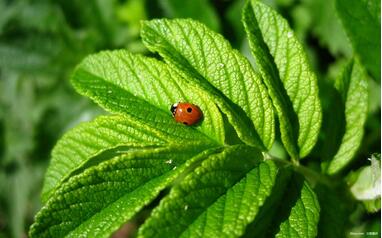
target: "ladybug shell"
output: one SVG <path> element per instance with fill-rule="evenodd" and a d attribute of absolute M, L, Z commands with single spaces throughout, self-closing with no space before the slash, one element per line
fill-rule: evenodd
<path fill-rule="evenodd" d="M 182 123 L 186 125 L 193 125 L 199 122 L 203 116 L 202 112 L 199 108 L 199 107 L 193 104 L 189 103 L 183 103 L 179 102 L 171 106 L 171 111 L 176 122 Z"/>

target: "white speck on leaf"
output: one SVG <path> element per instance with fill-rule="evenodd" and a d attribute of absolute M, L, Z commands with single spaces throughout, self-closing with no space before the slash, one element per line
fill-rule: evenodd
<path fill-rule="evenodd" d="M 292 33 L 291 31 L 287 33 L 287 37 L 290 38 L 293 36 L 293 31 Z"/>

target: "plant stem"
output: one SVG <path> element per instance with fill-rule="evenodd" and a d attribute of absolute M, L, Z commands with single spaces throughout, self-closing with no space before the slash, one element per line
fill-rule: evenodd
<path fill-rule="evenodd" d="M 301 174 L 309 181 L 314 185 L 317 183 L 320 183 L 325 185 L 329 187 L 335 187 L 337 183 L 332 180 L 327 176 L 323 174 L 317 172 L 298 163 L 294 163 L 290 161 L 273 157 L 268 154 L 265 158 L 270 159 L 276 162 L 276 163 L 281 164 L 285 167 L 292 167 L 294 171 L 295 171 Z"/>

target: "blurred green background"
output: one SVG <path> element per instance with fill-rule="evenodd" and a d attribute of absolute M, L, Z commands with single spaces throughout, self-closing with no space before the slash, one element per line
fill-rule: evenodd
<path fill-rule="evenodd" d="M 40 193 L 45 170 L 48 165 L 51 149 L 63 133 L 80 122 L 89 120 L 104 112 L 91 102 L 75 93 L 69 82 L 71 71 L 86 55 L 106 49 L 126 48 L 135 53 L 149 54 L 141 42 L 139 35 L 141 20 L 164 17 L 169 18 L 187 17 L 199 20 L 214 30 L 224 35 L 232 45 L 252 60 L 241 22 L 241 11 L 244 1 L 216 0 L 88 0 L 0 0 L 0 237 L 26 237 L 28 228 L 33 221 L 33 216 L 40 207 Z M 272 6 L 288 20 L 308 52 L 310 61 L 318 76 L 323 108 L 327 108 L 330 102 L 331 84 L 343 64 L 353 53 L 346 35 L 336 14 L 333 0 L 267 0 L 266 3 Z M 364 139 L 357 157 L 346 172 L 367 164 L 367 159 L 372 153 L 380 151 L 380 80 L 370 79 L 370 93 L 369 112 Z M 379 214 L 368 214 L 360 207 L 352 214 L 351 221 L 353 226 L 362 230 L 369 226 L 378 226 L 380 222 Z M 316 158 L 320 148 L 319 144 L 310 157 Z M 283 156 L 282 148 L 276 147 L 274 153 Z M 326 138 L 323 131 L 321 143 Z"/>

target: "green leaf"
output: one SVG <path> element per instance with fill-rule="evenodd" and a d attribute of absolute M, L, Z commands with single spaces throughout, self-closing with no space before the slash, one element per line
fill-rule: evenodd
<path fill-rule="evenodd" d="M 224 17 L 228 22 L 229 23 L 224 25 L 229 29 L 232 28 L 232 30 L 227 30 L 231 33 L 227 36 L 229 40 L 234 47 L 239 47 L 240 51 L 246 56 L 246 52 L 244 47 L 246 47 L 247 43 L 245 39 L 245 34 L 243 24 L 237 19 L 240 19 L 243 7 L 246 1 L 244 0 L 237 0 L 239 1 L 235 1 L 228 7 Z"/>
<path fill-rule="evenodd" d="M 151 216 L 142 227 L 139 234 L 140 237 L 239 237 L 245 230 L 246 225 L 253 221 L 262 205 L 271 192 L 278 174 L 278 169 L 272 161 L 261 162 L 262 156 L 260 152 L 252 148 L 241 146 L 229 147 L 221 153 L 210 156 L 193 173 L 189 175 L 179 184 L 174 187 L 169 194 L 153 212 Z"/>
<path fill-rule="evenodd" d="M 320 215 L 320 219 L 318 227 L 318 238 L 332 238 L 345 237 L 346 233 L 346 227 L 348 223 L 352 204 L 344 192 L 348 190 L 343 186 L 333 188 L 329 188 L 325 186 L 319 185 L 314 189 L 316 193 L 320 204 L 321 210 Z"/>
<path fill-rule="evenodd" d="M 62 236 L 68 234 L 74 236 L 91 232 L 98 235 L 104 235 L 114 230 L 138 211 L 185 169 L 175 169 L 198 153 L 224 143 L 224 128 L 220 112 L 206 94 L 187 86 L 176 72 L 171 71 L 166 65 L 156 60 L 134 55 L 123 50 L 113 52 L 105 52 L 86 58 L 75 70 L 72 81 L 78 91 L 88 96 L 112 112 L 117 112 L 123 115 L 101 117 L 92 122 L 85 123 L 66 134 L 54 149 L 52 162 L 48 170 L 44 187 L 43 199 L 47 202 L 37 217 L 30 234 Z M 203 120 L 197 127 L 187 127 L 174 121 L 169 110 L 171 104 L 179 101 L 187 101 L 197 104 L 203 111 Z M 97 224 L 103 216 L 114 214 L 113 209 L 121 204 L 115 201 L 122 196 L 121 191 L 130 192 L 121 203 L 138 199 L 119 214 L 119 220 L 109 219 L 107 228 L 99 234 L 97 229 L 92 229 L 92 224 Z M 133 170 L 132 175 L 137 181 L 124 181 L 127 190 L 136 185 L 134 189 L 126 191 L 118 186 L 107 188 L 114 176 L 120 176 L 118 166 L 126 160 L 125 176 L 130 174 L 129 170 Z M 110 194 L 104 195 L 105 200 L 99 201 L 97 185 L 101 176 L 105 185 L 101 189 L 110 189 Z M 76 205 L 90 210 L 85 212 L 77 211 L 71 208 L 73 204 L 66 200 L 68 196 L 76 196 Z M 78 215 L 76 220 L 71 223 L 62 222 L 60 226 L 54 226 L 55 222 L 65 221 L 73 212 Z M 133 166 L 147 166 L 148 171 L 145 175 L 144 168 L 135 170 Z M 128 165 L 133 160 L 142 160 L 137 164 Z M 145 162 L 155 161 L 152 163 L 144 164 L 146 156 L 150 156 Z M 93 193 L 97 194 L 93 197 L 85 197 Z M 84 202 L 79 198 L 82 194 Z"/>
<path fill-rule="evenodd" d="M 142 36 L 147 46 L 164 57 L 166 63 L 156 59 L 132 54 L 124 50 L 102 52 L 88 57 L 74 70 L 72 82 L 77 91 L 93 100 L 108 111 L 118 114 L 102 117 L 74 128 L 61 139 L 54 149 L 52 162 L 48 170 L 43 196 L 45 202 L 30 230 L 29 237 L 107 237 L 152 202 L 164 188 L 173 186 L 139 232 L 140 236 L 234 236 L 249 235 L 248 225 L 263 234 L 270 234 L 286 237 L 297 236 L 312 237 L 316 235 L 319 209 L 315 196 L 303 179 L 290 178 L 290 170 L 278 168 L 273 160 L 264 160 L 261 150 L 269 149 L 274 141 L 274 124 L 273 107 L 266 88 L 260 77 L 252 68 L 248 60 L 236 51 L 219 35 L 212 32 L 203 25 L 191 20 L 154 20 L 143 24 Z M 175 122 L 168 108 L 177 101 L 186 101 L 198 105 L 203 111 L 203 120 L 195 126 L 185 126 Z M 223 123 L 222 111 L 226 115 L 227 123 Z M 263 217 L 267 217 L 267 226 L 263 226 Z M 244 146 L 237 138 L 248 144 Z M 282 210 L 282 217 L 276 213 Z"/>
<path fill-rule="evenodd" d="M 194 143 L 186 143 L 181 147 L 176 145 L 126 153 L 121 152 L 110 159 L 88 169 L 77 175 L 73 176 L 58 189 L 36 216 L 36 221 L 30 231 L 30 237 L 107 237 L 135 214 L 158 195 L 161 190 L 168 185 L 187 168 L 194 163 L 204 158 L 210 154 L 219 152 L 219 149 L 206 151 L 197 155 L 206 145 Z"/>
<path fill-rule="evenodd" d="M 203 121 L 195 128 L 217 143 L 222 144 L 224 141 L 224 127 L 220 112 L 208 95 L 194 87 L 185 83 L 184 79 L 178 74 L 163 63 L 155 59 L 132 54 L 125 50 L 120 50 L 116 51 L 106 51 L 87 57 L 76 69 L 72 77 L 72 82 L 77 91 L 82 94 L 89 97 L 106 109 L 112 112 L 121 113 L 137 120 L 141 120 L 166 133 L 170 133 L 171 130 L 184 130 L 184 126 L 174 122 L 170 110 L 171 105 L 177 102 L 190 102 L 199 106 L 203 113 Z"/>
<path fill-rule="evenodd" d="M 274 121 L 272 105 L 265 86 L 261 81 L 260 76 L 254 72 L 248 60 L 237 51 L 232 49 L 228 42 L 220 35 L 213 32 L 197 21 L 181 19 L 171 20 L 162 19 L 160 20 L 144 21 L 141 34 L 145 44 L 151 51 L 159 53 L 164 59 L 169 64 L 185 78 L 188 84 L 200 89 L 207 93 L 227 116 L 228 120 L 232 124 L 241 140 L 250 145 L 256 146 L 264 150 L 270 148 L 274 140 Z"/>
<path fill-rule="evenodd" d="M 317 151 L 319 151 L 322 162 L 322 166 L 325 170 L 326 165 L 333 157 L 337 152 L 341 144 L 341 140 L 344 134 L 345 128 L 345 122 L 344 103 L 339 92 L 335 89 L 334 84 L 334 80 L 322 80 L 320 83 L 320 89 L 321 99 L 323 111 L 323 118 L 320 137 L 317 147 Z"/>
<path fill-rule="evenodd" d="M 206 25 L 210 28 L 215 31 L 220 31 L 220 25 L 219 18 L 217 13 L 208 0 L 195 0 L 191 1 L 175 0 L 163 0 L 158 2 L 162 7 L 167 17 L 172 18 L 190 18 L 198 20 Z"/>
<path fill-rule="evenodd" d="M 362 201 L 363 204 L 367 212 L 372 213 L 376 213 L 380 211 L 381 209 L 381 197 L 377 197 L 379 198 L 371 200 L 366 200 Z"/>
<path fill-rule="evenodd" d="M 288 207 L 290 203 L 293 205 L 291 209 L 285 210 L 288 211 L 288 218 L 282 221 L 279 227 L 279 231 L 277 233 L 275 237 L 283 237 L 287 238 L 292 237 L 316 237 L 317 233 L 317 225 L 319 221 L 319 217 L 320 207 L 316 195 L 310 187 L 306 181 L 302 183 L 303 179 L 292 179 L 292 180 L 288 187 L 288 195 L 283 199 L 282 203 L 286 203 L 282 207 L 278 209 L 278 216 L 282 218 L 284 210 L 283 207 Z M 297 192 L 298 198 L 296 202 L 292 204 L 290 198 L 293 198 Z"/>
<path fill-rule="evenodd" d="M 53 149 L 51 163 L 46 173 L 42 196 L 44 203 L 58 186 L 77 170 L 89 167 L 103 160 L 107 160 L 120 151 L 126 153 L 130 151 L 143 150 L 163 146 L 172 143 L 174 144 L 183 141 L 204 141 L 204 143 L 209 144 L 209 140 L 203 140 L 203 135 L 194 130 L 189 130 L 185 127 L 181 128 L 167 129 L 167 133 L 149 126 L 143 122 L 138 122 L 123 116 L 114 115 L 116 116 L 106 116 L 98 117 L 95 121 L 82 124 L 73 129 L 64 136 Z M 164 123 L 158 122 L 158 128 L 168 126 Z"/>
<path fill-rule="evenodd" d="M 345 32 L 342 26 L 339 18 L 335 10 L 335 1 L 331 0 L 323 0 L 319 1 L 312 1 L 308 4 L 310 9 L 309 13 L 313 15 L 314 20 L 312 32 L 319 38 L 320 44 L 327 47 L 332 55 L 337 56 L 337 57 L 343 55 L 350 57 L 352 53 L 351 47 Z"/>
<path fill-rule="evenodd" d="M 345 120 L 346 124 L 345 129 L 345 133 L 342 138 L 341 144 L 337 152 L 329 163 L 327 170 L 327 174 L 335 174 L 348 164 L 355 155 L 361 142 L 363 136 L 364 128 L 363 128 L 366 120 L 368 108 L 368 90 L 367 77 L 364 70 L 357 59 L 353 59 L 345 66 L 343 71 L 339 77 L 337 78 L 335 86 L 340 93 L 345 107 Z M 331 143 L 329 140 L 327 143 Z"/>
<path fill-rule="evenodd" d="M 319 41 L 320 45 L 328 49 L 333 56 L 351 56 L 352 52 L 350 43 L 342 26 L 339 18 L 336 12 L 335 5 L 335 1 L 331 0 L 303 0 L 301 4 L 295 11 L 295 18 L 293 23 L 299 26 L 294 25 L 295 31 L 297 30 L 298 26 L 304 27 L 304 34 L 308 34 L 310 30 Z M 301 17 L 303 13 L 306 18 Z"/>
<path fill-rule="evenodd" d="M 320 208 L 316 196 L 302 176 L 295 173 L 286 167 L 279 169 L 276 183 L 272 189 L 271 196 L 267 199 L 257 215 L 255 220 L 247 227 L 244 237 L 312 237 L 316 237 Z"/>
<path fill-rule="evenodd" d="M 381 54 L 380 56 L 381 49 L 381 28 L 380 9 L 381 11 L 380 1 L 374 0 L 336 0 L 336 6 L 337 12 L 348 35 L 354 51 L 358 54 L 362 63 L 372 75 L 376 81 L 380 81 L 381 75 Z"/>
<path fill-rule="evenodd" d="M 281 138 L 286 149 L 293 159 L 297 159 L 306 156 L 315 145 L 319 131 L 321 122 L 321 108 L 318 93 L 317 79 L 310 67 L 308 61 L 306 54 L 285 19 L 269 7 L 255 0 L 245 5 L 243 13 L 243 22 L 248 36 L 251 49 L 264 81 L 267 86 L 280 122 Z"/>

